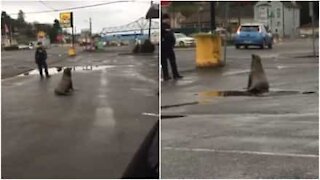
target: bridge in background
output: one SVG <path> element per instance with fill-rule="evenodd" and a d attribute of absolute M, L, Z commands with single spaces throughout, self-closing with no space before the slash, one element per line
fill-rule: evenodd
<path fill-rule="evenodd" d="M 138 39 L 143 40 L 148 38 L 149 22 L 149 20 L 144 17 L 142 17 L 132 22 L 125 25 L 120 26 L 108 27 L 103 28 L 100 34 L 105 40 L 110 41 L 128 41 Z M 155 20 L 151 20 L 151 38 L 153 42 L 157 42 L 159 37 L 159 32 L 160 24 L 159 22 Z"/>
<path fill-rule="evenodd" d="M 149 20 L 144 17 L 142 17 L 130 23 L 124 25 L 111 27 L 106 27 L 102 29 L 101 34 L 102 36 L 106 35 L 115 34 L 131 34 L 135 33 L 144 34 L 148 31 L 149 27 Z M 151 20 L 151 30 L 156 30 L 158 31 L 160 27 L 160 23 L 155 20 Z"/>

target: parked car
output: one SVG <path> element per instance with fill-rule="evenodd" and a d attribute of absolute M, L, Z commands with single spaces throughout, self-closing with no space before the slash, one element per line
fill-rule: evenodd
<path fill-rule="evenodd" d="M 229 34 L 226 30 L 226 29 L 221 27 L 217 27 L 215 31 L 217 33 L 221 36 L 222 39 L 225 39 L 227 36 L 229 40 L 230 39 L 230 35 Z M 211 34 L 213 32 L 209 31 L 208 34 Z"/>
<path fill-rule="evenodd" d="M 174 33 L 175 39 L 176 37 L 176 42 L 175 46 L 183 46 L 181 47 L 188 46 L 192 46 L 196 43 L 195 42 L 194 38 L 186 36 L 185 34 L 181 33 Z"/>
<path fill-rule="evenodd" d="M 34 45 L 33 47 L 33 44 L 29 43 L 27 44 L 20 44 L 18 45 L 19 49 L 23 50 L 24 49 L 33 49 Z"/>
<path fill-rule="evenodd" d="M 266 46 L 271 49 L 273 44 L 273 38 L 271 33 L 267 31 L 265 26 L 262 24 L 255 23 L 257 24 L 244 24 L 240 25 L 237 31 L 237 35 L 235 37 L 234 42 L 236 49 L 240 48 L 240 46 L 245 46 L 243 47 L 248 48 L 248 46 L 258 46 L 262 49 Z"/>

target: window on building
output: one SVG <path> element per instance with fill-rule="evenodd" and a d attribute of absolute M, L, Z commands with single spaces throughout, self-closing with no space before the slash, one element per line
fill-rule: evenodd
<path fill-rule="evenodd" d="M 281 24 L 278 20 L 277 25 L 279 28 Z"/>
<path fill-rule="evenodd" d="M 281 9 L 279 8 L 277 8 L 277 18 L 280 18 L 281 14 Z"/>

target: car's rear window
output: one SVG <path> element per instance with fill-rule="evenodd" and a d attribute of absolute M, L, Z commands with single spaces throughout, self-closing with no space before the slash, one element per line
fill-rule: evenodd
<path fill-rule="evenodd" d="M 243 32 L 259 32 L 259 26 L 241 26 L 240 31 Z"/>

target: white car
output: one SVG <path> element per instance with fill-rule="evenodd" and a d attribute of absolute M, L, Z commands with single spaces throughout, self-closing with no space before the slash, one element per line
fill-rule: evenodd
<path fill-rule="evenodd" d="M 195 42 L 194 38 L 186 36 L 185 34 L 181 33 L 174 33 L 175 39 L 176 37 L 176 42 L 175 46 L 183 46 L 181 47 L 188 46 L 192 46 L 196 43 Z"/>
<path fill-rule="evenodd" d="M 29 43 L 29 45 L 24 44 L 20 44 L 19 46 L 18 44 L 18 48 L 22 50 L 31 49 L 33 49 L 33 45 L 32 47 Z"/>

